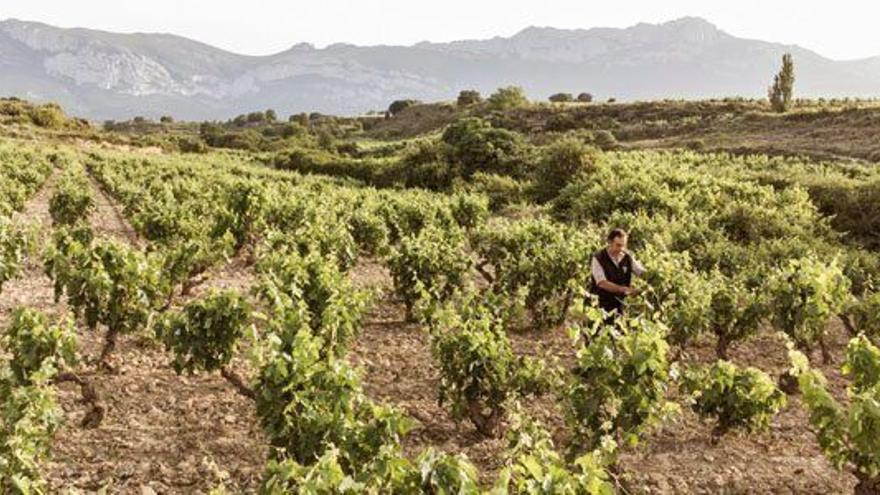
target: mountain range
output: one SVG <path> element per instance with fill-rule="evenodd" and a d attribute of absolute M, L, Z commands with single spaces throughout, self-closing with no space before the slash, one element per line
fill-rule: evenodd
<path fill-rule="evenodd" d="M 763 97 L 784 52 L 792 53 L 796 64 L 796 95 L 813 97 L 880 96 L 880 57 L 847 61 L 832 60 L 801 47 L 735 37 L 703 19 L 690 17 L 659 24 L 641 23 L 628 28 L 600 28 L 569 30 L 531 26 L 510 37 L 440 43 L 423 42 L 410 46 L 363 46 L 336 44 L 321 48 L 302 43 L 268 57 L 239 55 L 173 34 L 122 34 L 79 28 L 69 29 L 12 19 L 0 22 L 0 95 L 60 103 L 71 114 L 97 120 L 170 115 L 182 120 L 227 119 L 244 112 L 272 108 L 282 115 L 304 111 L 338 114 L 353 114 L 385 108 L 395 99 L 452 100 L 461 89 L 476 89 L 486 94 L 506 85 L 521 85 L 532 99 L 545 99 L 554 92 L 589 92 L 601 98 L 614 97 L 621 100 L 739 96 Z"/>

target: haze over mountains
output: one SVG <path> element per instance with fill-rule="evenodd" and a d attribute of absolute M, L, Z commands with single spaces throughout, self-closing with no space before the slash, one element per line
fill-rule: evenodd
<path fill-rule="evenodd" d="M 235 54 L 178 36 L 165 34 L 121 34 L 85 29 L 64 29 L 38 23 L 15 20 L 0 21 L 0 95 L 61 103 L 69 113 L 93 119 L 118 119 L 141 115 L 152 117 L 169 114 L 181 119 L 225 119 L 249 111 L 272 108 L 282 115 L 303 111 L 348 114 L 386 108 L 393 99 L 415 98 L 427 101 L 453 99 L 461 89 L 477 89 L 486 94 L 503 85 L 521 85 L 533 99 L 546 99 L 551 93 L 588 91 L 601 98 L 637 99 L 763 96 L 784 52 L 793 53 L 797 71 L 796 94 L 805 97 L 880 96 L 880 57 L 849 61 L 834 61 L 801 47 L 737 38 L 698 18 L 685 18 L 661 24 L 640 24 L 624 29 L 600 28 L 577 30 L 529 27 L 509 38 L 418 44 L 411 46 L 360 46 L 337 44 L 321 49 L 301 43 L 281 53 L 258 57 Z"/>

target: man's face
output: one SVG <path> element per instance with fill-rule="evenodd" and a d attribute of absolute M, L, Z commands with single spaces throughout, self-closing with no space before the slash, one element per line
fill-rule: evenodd
<path fill-rule="evenodd" d="M 610 255 L 616 257 L 625 252 L 627 245 L 627 236 L 619 236 L 614 239 L 608 243 L 608 250 Z"/>

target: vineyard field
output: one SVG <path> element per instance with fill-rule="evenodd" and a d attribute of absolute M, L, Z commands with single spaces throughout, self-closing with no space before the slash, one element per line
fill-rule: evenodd
<path fill-rule="evenodd" d="M 496 123 L 521 114 L 513 112 L 492 119 L 466 115 L 441 130 L 398 140 L 350 129 L 348 120 L 317 123 L 269 149 L 233 149 L 216 143 L 196 152 L 157 147 L 108 131 L 91 135 L 0 124 L 0 493 L 459 493 L 463 494 L 750 493 L 875 493 L 880 485 L 880 237 L 874 212 L 880 212 L 880 171 L 874 163 L 680 149 L 604 149 L 576 134 L 540 135 Z M 617 319 L 609 319 L 590 294 L 591 259 L 614 226 L 628 231 L 629 250 L 647 268 Z"/>

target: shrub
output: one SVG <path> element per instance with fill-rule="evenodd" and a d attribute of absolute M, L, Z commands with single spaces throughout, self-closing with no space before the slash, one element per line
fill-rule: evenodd
<path fill-rule="evenodd" d="M 470 267 L 470 260 L 464 249 L 464 238 L 458 229 L 447 231 L 432 226 L 425 229 L 417 235 L 404 237 L 396 247 L 392 249 L 387 261 L 393 280 L 396 291 L 404 301 L 409 319 L 413 318 L 413 310 L 416 303 L 427 298 L 425 302 L 446 300 L 457 290 L 463 286 L 466 274 Z"/>
<path fill-rule="evenodd" d="M 5 283 L 18 275 L 25 261 L 27 253 L 31 250 L 33 242 L 31 236 L 13 223 L 8 217 L 0 215 L 0 291 Z"/>
<path fill-rule="evenodd" d="M 181 153 L 194 153 L 203 154 L 208 152 L 208 146 L 202 139 L 195 137 L 188 137 L 182 136 L 177 138 L 177 147 Z"/>
<path fill-rule="evenodd" d="M 95 207 L 95 200 L 92 196 L 92 189 L 85 177 L 85 172 L 80 164 L 74 164 L 62 177 L 55 192 L 49 200 L 49 214 L 52 218 L 52 224 L 56 226 L 63 225 L 71 226 L 79 222 L 85 222 Z"/>
<path fill-rule="evenodd" d="M 281 136 L 286 139 L 288 138 L 304 136 L 308 134 L 308 129 L 298 122 L 290 122 L 283 126 L 281 132 Z"/>
<path fill-rule="evenodd" d="M 243 337 L 250 314 L 250 307 L 239 294 L 233 291 L 212 292 L 203 298 L 187 303 L 182 310 L 164 313 L 157 322 L 155 330 L 157 336 L 174 356 L 173 367 L 177 373 L 218 370 L 228 365 L 237 350 L 239 341 Z"/>
<path fill-rule="evenodd" d="M 430 448 L 422 452 L 413 462 L 392 449 L 384 449 L 377 458 L 359 468 L 353 477 L 344 470 L 345 456 L 337 447 L 331 445 L 314 464 L 304 465 L 289 459 L 281 461 L 269 460 L 260 493 L 266 495 L 284 495 L 294 493 L 353 495 L 364 493 L 392 493 L 413 494 L 418 493 L 475 495 L 479 492 L 478 487 L 477 470 L 464 456 L 439 453 Z"/>
<path fill-rule="evenodd" d="M 386 225 L 382 218 L 373 211 L 366 209 L 358 209 L 349 217 L 348 224 L 352 237 L 362 251 L 374 255 L 384 256 L 389 246 L 389 233 Z"/>
<path fill-rule="evenodd" d="M 525 198 L 526 184 L 506 175 L 490 174 L 479 172 L 474 174 L 467 187 L 474 192 L 483 194 L 488 197 L 490 210 L 496 211 L 507 205 L 523 201 Z"/>
<path fill-rule="evenodd" d="M 315 251 L 302 256 L 293 250 L 267 245 L 263 247 L 257 269 L 261 276 L 255 290 L 270 312 L 272 318 L 268 326 L 278 332 L 301 329 L 289 323 L 304 324 L 306 330 L 323 339 L 325 354 L 342 356 L 360 332 L 360 324 L 368 306 L 369 293 L 355 288 L 345 273 L 341 271 L 336 263 Z"/>
<path fill-rule="evenodd" d="M 482 97 L 479 91 L 473 90 L 462 90 L 459 94 L 457 100 L 457 105 L 462 107 L 474 105 L 482 102 Z"/>
<path fill-rule="evenodd" d="M 577 96 L 577 100 L 578 102 L 587 103 L 591 103 L 593 100 L 593 95 L 590 93 L 586 92 L 582 92 Z"/>
<path fill-rule="evenodd" d="M 504 295 L 511 304 L 520 304 L 531 313 L 533 325 L 541 330 L 563 322 L 573 301 L 589 278 L 589 261 L 593 251 L 591 241 L 580 232 L 545 219 L 532 219 L 514 223 L 503 223 L 488 225 L 474 235 L 473 245 L 480 257 L 479 267 L 491 264 L 495 274 L 490 276 L 493 292 Z"/>
<path fill-rule="evenodd" d="M 598 157 L 596 151 L 587 147 L 579 140 L 572 138 L 565 138 L 550 145 L 546 150 L 536 169 L 534 182 L 537 195 L 540 201 L 548 201 L 554 198 L 574 178 L 595 169 L 595 164 Z"/>
<path fill-rule="evenodd" d="M 586 344 L 578 350 L 574 367 L 562 393 L 566 411 L 566 418 L 574 433 L 573 445 L 589 451 L 601 446 L 603 437 L 610 435 L 620 443 L 632 445 L 637 443 L 642 432 L 648 427 L 660 421 L 674 410 L 674 405 L 666 401 L 666 391 L 670 379 L 667 358 L 666 328 L 645 318 L 619 318 L 616 322 L 617 328 L 601 325 L 594 335 L 590 335 Z"/>
<path fill-rule="evenodd" d="M 272 456 L 275 460 L 290 459 L 304 465 L 312 464 L 334 445 L 341 450 L 340 468 L 347 473 L 355 472 L 379 456 L 388 445 L 399 445 L 400 437 L 410 429 L 409 422 L 394 410 L 373 404 L 364 394 L 357 373 L 345 361 L 322 354 L 323 341 L 306 331 L 276 333 L 260 352 L 258 377 L 255 385 L 257 414 L 274 450 Z"/>
<path fill-rule="evenodd" d="M 478 227 L 485 221 L 488 216 L 488 200 L 484 196 L 464 193 L 456 193 L 452 195 L 449 206 L 450 212 L 456 223 L 460 227 L 467 230 L 472 230 Z"/>
<path fill-rule="evenodd" d="M 548 386 L 541 381 L 547 379 L 541 362 L 526 358 L 516 358 L 506 336 L 503 322 L 493 311 L 471 301 L 463 303 L 474 305 L 462 314 L 448 307 L 440 311 L 431 318 L 430 326 L 432 330 L 432 353 L 440 371 L 439 404 L 451 402 L 453 418 L 457 419 L 468 418 L 482 435 L 494 436 L 505 416 L 505 405 L 512 399 L 526 393 L 541 393 Z"/>
<path fill-rule="evenodd" d="M 823 358 L 826 362 L 831 361 L 824 344 L 824 337 L 829 319 L 840 313 L 849 298 L 849 282 L 843 274 L 836 261 L 827 264 L 811 258 L 790 259 L 786 265 L 777 269 L 768 282 L 771 315 L 774 325 L 788 335 L 799 349 L 809 353 L 818 342 L 823 350 Z"/>
<path fill-rule="evenodd" d="M 492 492 L 516 495 L 547 494 L 610 495 L 616 491 L 607 468 L 613 461 L 615 446 L 612 441 L 596 450 L 576 458 L 570 467 L 556 451 L 549 433 L 532 419 L 521 415 L 514 415 L 505 454 L 505 463 Z"/>
<path fill-rule="evenodd" d="M 524 106 L 528 104 L 528 100 L 523 89 L 516 86 L 510 86 L 497 89 L 488 99 L 489 109 L 502 111 Z"/>
<path fill-rule="evenodd" d="M 52 374 L 50 365 L 43 372 L 44 376 L 35 384 L 16 386 L 8 381 L 4 373 L 0 373 L 0 445 L 0 493 L 18 494 L 37 493 L 49 493 L 46 481 L 42 478 L 43 466 L 50 456 L 53 436 L 61 425 L 62 413 L 55 400 L 55 394 L 49 382 Z"/>
<path fill-rule="evenodd" d="M 34 124 L 40 127 L 52 129 L 58 129 L 63 127 L 67 119 L 64 113 L 58 105 L 50 103 L 38 106 L 32 110 L 31 119 Z"/>
<path fill-rule="evenodd" d="M 60 427 L 63 414 L 56 402 L 52 382 L 61 370 L 76 363 L 76 336 L 73 322 L 69 320 L 51 327 L 45 315 L 30 308 L 17 308 L 12 311 L 10 324 L 0 339 L 3 357 L 0 363 L 0 493 L 20 494 L 31 493 L 48 493 L 46 481 L 42 478 L 42 467 L 49 456 L 54 433 Z"/>
<path fill-rule="evenodd" d="M 526 169 L 525 163 L 528 159 L 529 148 L 522 136 L 515 132 L 494 127 L 488 122 L 480 118 L 468 117 L 459 120 L 448 127 L 442 135 L 442 140 L 448 147 L 448 157 L 450 162 L 459 166 L 461 175 L 468 179 L 478 172 L 501 174 L 522 177 Z"/>
<path fill-rule="evenodd" d="M 408 187 L 420 187 L 433 190 L 440 190 L 449 188 L 454 178 L 458 173 L 446 160 L 446 151 L 444 143 L 438 143 L 427 141 L 417 141 L 414 146 L 408 148 L 400 163 L 400 176 Z"/>
<path fill-rule="evenodd" d="M 689 396 L 694 411 L 704 417 L 713 418 L 718 422 L 712 434 L 718 438 L 734 428 L 743 428 L 750 432 L 767 429 L 772 418 L 787 402 L 785 396 L 766 373 L 755 368 L 740 369 L 730 362 L 719 360 L 710 367 L 699 367 L 688 370 L 682 387 Z"/>
<path fill-rule="evenodd" d="M 809 362 L 805 356 L 795 351 L 790 352 L 794 375 L 798 377 L 799 388 L 803 396 L 803 402 L 810 414 L 810 422 L 816 434 L 820 448 L 832 464 L 838 469 L 847 468 L 859 479 L 854 493 L 869 495 L 880 489 L 880 445 L 877 441 L 880 436 L 880 410 L 877 406 L 880 401 L 880 350 L 863 336 L 851 340 L 847 348 L 847 357 L 842 371 L 853 380 L 847 390 L 848 400 L 846 404 L 842 404 L 829 392 L 826 379 L 820 371 L 810 369 Z"/>
<path fill-rule="evenodd" d="M 646 289 L 639 297 L 626 299 L 627 310 L 641 315 L 653 315 L 669 327 L 668 342 L 681 349 L 707 329 L 712 292 L 710 282 L 707 277 L 692 268 L 688 251 L 680 253 L 656 250 L 647 246 L 641 259 L 647 268 L 644 278 Z"/>
<path fill-rule="evenodd" d="M 103 364 L 114 349 L 118 335 L 136 332 L 147 325 L 150 313 L 158 299 L 165 292 L 160 281 L 160 267 L 157 258 L 149 258 L 139 251 L 117 241 L 105 240 L 86 246 L 74 241 L 62 249 L 56 247 L 57 255 L 53 261 L 52 271 L 55 277 L 56 299 L 63 293 L 67 294 L 68 303 L 77 315 L 83 317 L 89 328 L 94 330 L 100 322 L 106 326 L 105 343 L 100 359 Z"/>
<path fill-rule="evenodd" d="M 608 130 L 601 129 L 594 132 L 594 144 L 598 147 L 603 150 L 612 150 L 618 148 L 618 142 L 616 138 L 612 132 Z"/>
<path fill-rule="evenodd" d="M 549 97 L 549 102 L 560 103 L 574 102 L 574 96 L 570 93 L 555 93 Z"/>
<path fill-rule="evenodd" d="M 0 336 L 0 341 L 11 354 L 11 358 L 3 364 L 8 366 L 15 383 L 22 385 L 32 384 L 38 373 L 46 370 L 46 365 L 51 366 L 56 371 L 77 363 L 77 341 L 75 329 L 72 320 L 62 321 L 56 325 L 50 325 L 46 315 L 34 309 L 21 307 L 13 309 L 11 313 L 11 320 L 4 335 Z"/>
<path fill-rule="evenodd" d="M 867 294 L 852 305 L 848 312 L 852 315 L 853 326 L 856 331 L 864 334 L 876 342 L 880 342 L 880 291 Z"/>
<path fill-rule="evenodd" d="M 729 279 L 718 273 L 712 283 L 709 317 L 709 326 L 717 337 L 716 356 L 720 359 L 728 359 L 727 351 L 731 343 L 744 340 L 757 332 L 760 324 L 766 313 L 765 301 L 761 294 L 747 288 L 739 281 Z"/>

